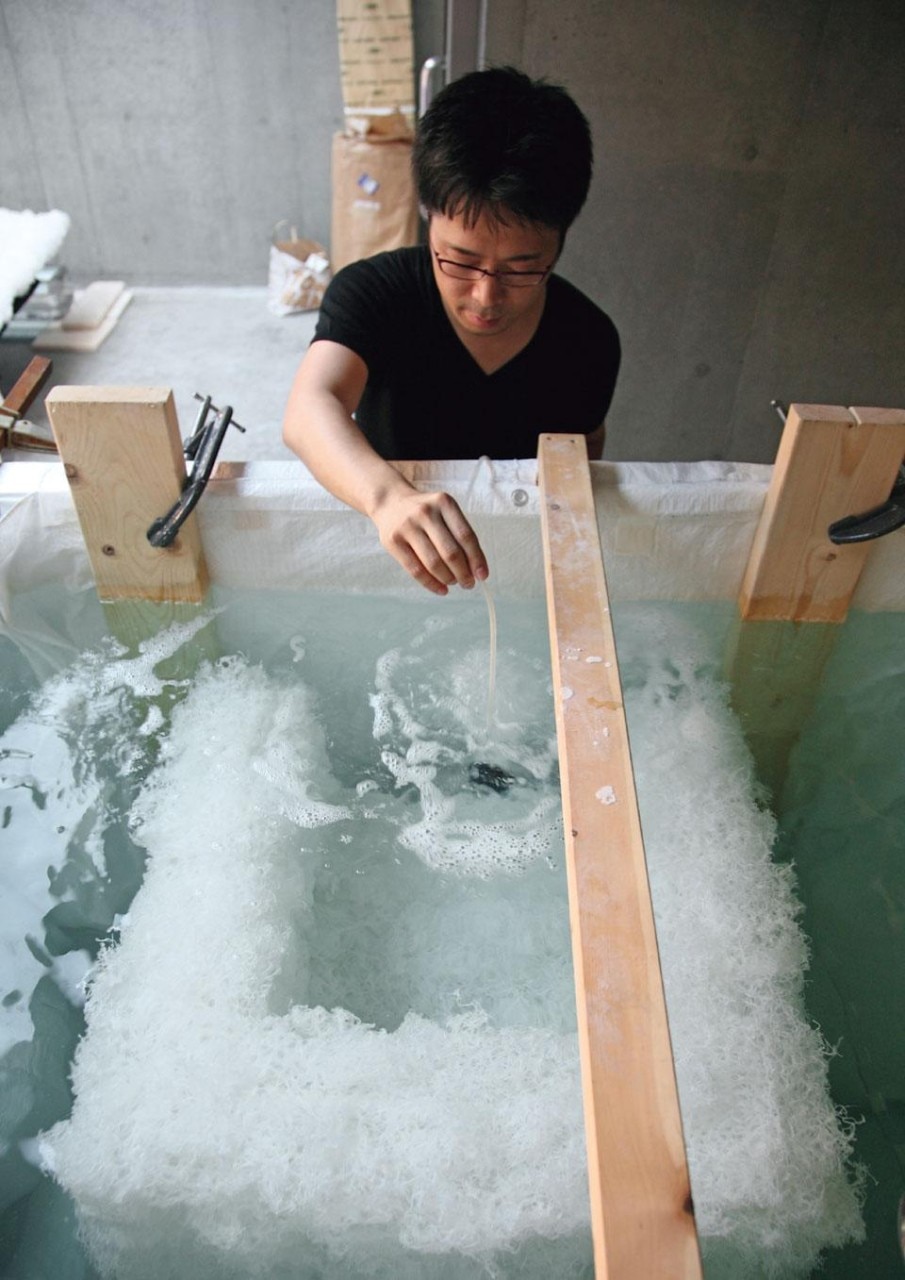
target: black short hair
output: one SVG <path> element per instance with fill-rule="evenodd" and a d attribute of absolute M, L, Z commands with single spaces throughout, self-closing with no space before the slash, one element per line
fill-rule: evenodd
<path fill-rule="evenodd" d="M 564 88 L 530 77 L 512 66 L 472 72 L 452 82 L 437 95 L 418 124 L 413 160 L 418 197 L 425 212 L 464 217 L 471 226 L 483 215 L 502 222 L 510 215 L 520 222 L 541 224 L 557 229 L 563 237 L 585 202 L 590 184 L 593 156 L 590 129 L 586 118 Z"/>

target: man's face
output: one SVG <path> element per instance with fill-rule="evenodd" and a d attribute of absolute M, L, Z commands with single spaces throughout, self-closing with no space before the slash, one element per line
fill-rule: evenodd
<path fill-rule="evenodd" d="M 509 333 L 515 339 L 524 331 L 529 339 L 543 310 L 546 290 L 545 279 L 534 285 L 507 284 L 497 276 L 479 276 L 474 280 L 453 279 L 438 263 L 438 258 L 463 266 L 481 268 L 493 272 L 526 272 L 546 273 L 554 264 L 561 248 L 558 230 L 539 224 L 521 224 L 513 220 L 507 225 L 481 217 L 474 226 L 466 226 L 463 217 L 434 214 L 430 217 L 429 238 L 435 280 L 449 318 L 461 335 L 494 337 Z"/>

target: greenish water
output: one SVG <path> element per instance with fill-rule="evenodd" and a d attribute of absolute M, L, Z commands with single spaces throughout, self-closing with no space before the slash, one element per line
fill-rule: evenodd
<path fill-rule="evenodd" d="M 840 1053 L 830 1064 L 834 1100 L 860 1119 L 856 1153 L 869 1169 L 866 1244 L 829 1252 L 819 1276 L 856 1280 L 899 1276 L 903 1272 L 895 1244 L 895 1203 L 905 1183 L 905 1016 L 902 991 L 905 900 L 905 754 L 898 745 L 905 656 L 905 618 L 853 616 L 839 639 L 814 716 L 795 752 L 781 808 L 780 856 L 795 861 L 814 958 L 806 992 L 808 1011 Z M 32 840 L 26 809 L 47 828 L 66 828 L 64 856 L 47 854 L 52 901 L 28 925 L 39 963 L 47 970 L 24 1001 L 16 989 L 0 991 L 10 1012 L 22 1004 L 35 1030 L 29 1042 L 17 1042 L 0 1063 L 0 1120 L 10 1144 L 0 1155 L 0 1269 L 9 1280 L 96 1280 L 76 1241 L 73 1209 L 62 1191 L 25 1159 L 17 1143 L 67 1115 L 71 1104 L 66 1067 L 85 1025 L 79 1007 L 62 992 L 67 977 L 73 981 L 126 911 L 141 881 L 145 853 L 130 835 L 128 815 L 158 756 L 170 709 L 186 695 L 186 682 L 174 677 L 149 694 L 113 696 L 104 714 L 70 715 L 64 732 L 76 766 L 66 785 L 31 789 L 28 807 L 4 810 L 2 835 Z M 320 598 L 269 595 L 266 607 L 238 608 L 227 598 L 215 625 L 221 652 L 245 654 L 281 680 L 300 672 L 317 689 L 329 735 L 330 766 L 340 781 L 368 777 L 381 787 L 387 780 L 378 762 L 361 759 L 361 742 L 372 742 L 373 709 L 341 676 L 355 651 L 372 667 L 381 652 L 409 643 L 426 616 L 422 605 L 330 610 Z M 584 1238 L 562 1244 L 532 1242 L 493 1263 L 458 1258 L 426 1264 L 416 1255 L 401 1259 L 397 1277 L 467 1280 L 484 1276 L 590 1278 L 589 1243 Z M 501 662 L 517 654 L 522 685 L 536 685 L 537 699 L 549 704 L 547 642 L 542 603 L 507 612 L 501 622 Z M 40 683 L 33 673 L 34 650 L 0 638 L 0 732 L 28 714 L 29 700 Z M 49 594 L 28 602 L 34 616 L 52 618 L 64 607 L 79 646 L 96 646 L 105 632 L 103 615 L 90 596 L 64 604 Z M 317 889 L 322 902 L 368 900 L 369 885 L 350 863 L 341 877 L 326 869 Z M 323 917 L 324 961 L 315 975 L 318 999 L 354 1006 L 356 996 L 329 964 L 330 912 Z M 686 605 L 683 613 L 708 632 L 717 651 L 731 624 L 731 609 Z M 538 870 L 527 894 L 563 893 L 558 867 Z M 279 1272 L 287 1277 L 327 1275 L 327 1262 L 314 1251 L 304 1269 Z M 474 670 L 475 719 L 480 721 L 487 671 Z M 67 787 L 82 803 L 80 822 L 68 828 Z M 727 1280 L 734 1273 L 712 1257 L 707 1280 Z M 470 602 L 477 630 L 486 636 L 482 600 Z M 46 675 L 55 658 L 44 644 L 37 667 Z M 68 957 L 76 961 L 70 974 L 54 968 Z M 545 714 L 534 700 L 531 711 L 541 725 Z M 408 891 L 401 881 L 394 891 L 401 904 Z M 61 651 L 56 665 L 63 667 L 74 653 Z M 359 961 L 363 973 L 372 962 L 366 950 Z M 500 944 L 488 924 L 486 944 Z M 428 677 L 413 666 L 413 684 Z M 630 657 L 625 665 L 630 685 L 634 668 Z M 388 1026 L 405 1010 L 385 1014 Z"/>
<path fill-rule="evenodd" d="M 840 632 L 826 669 L 813 714 L 792 754 L 788 777 L 781 796 L 778 856 L 793 861 L 804 904 L 803 924 L 813 955 L 806 991 L 807 1010 L 839 1053 L 830 1061 L 832 1097 L 858 1121 L 855 1154 L 868 1168 L 866 1207 L 867 1242 L 830 1253 L 820 1275 L 837 1280 L 891 1280 L 905 1273 L 897 1241 L 896 1214 L 898 1201 L 905 1188 L 905 740 L 905 615 L 852 613 Z"/>
<path fill-rule="evenodd" d="M 496 816 L 503 829 L 483 855 L 489 864 L 512 853 L 505 828 L 527 817 L 547 793 L 558 794 L 543 604 L 507 607 L 496 693 L 498 724 L 487 740 L 487 606 L 478 594 L 453 609 L 359 598 L 269 595 L 263 600 L 222 593 L 202 648 L 261 666 L 271 691 L 305 685 L 314 696 L 328 763 L 323 785 L 348 795 L 369 820 L 334 822 L 324 837 L 312 830 L 303 842 L 322 851 L 309 888 L 314 912 L 300 911 L 304 975 L 279 974 L 282 1003 L 339 1006 L 392 1033 L 410 1010 L 438 1020 L 468 1011 L 477 1000 L 495 1026 L 541 1028 L 572 1041 L 574 1020 L 567 908 L 558 819 L 551 848 L 522 875 L 446 876 L 393 842 L 418 813 L 418 791 L 386 754 L 396 744 L 421 740 L 455 806 L 453 828 Z M 3 966 L 0 1067 L 0 1273 L 9 1280 L 95 1280 L 95 1273 L 77 1238 L 74 1207 L 57 1184 L 39 1172 L 32 1137 L 70 1114 L 69 1062 L 85 1027 L 76 986 L 102 945 L 114 939 L 144 876 L 145 852 L 129 826 L 136 800 L 167 750 L 172 711 L 191 694 L 190 660 L 132 661 L 106 639 L 103 613 L 89 595 L 75 601 L 44 591 L 20 603 L 29 631 L 21 645 L 0 639 L 4 793 L 2 838 L 13 895 L 4 902 L 8 934 L 20 945 Z M 591 1276 L 588 1231 L 574 1229 L 553 1240 L 535 1236 L 493 1256 L 431 1255 L 398 1247 L 389 1256 L 376 1236 L 374 1266 L 339 1262 L 315 1242 L 292 1264 L 280 1261 L 267 1271 L 269 1280 L 351 1280 L 358 1275 L 463 1280 Z M 191 1273 L 246 1280 L 244 1267 L 225 1258 L 215 1267 L 174 1232 L 145 1257 L 127 1263 L 128 1274 L 163 1278 Z M 507 797 L 470 784 L 471 745 L 503 760 L 515 780 Z M 391 731 L 376 741 L 374 701 L 384 690 Z M 407 708 L 434 703 L 434 730 L 406 720 Z M 78 644 L 54 644 L 63 615 Z M 453 853 L 481 860 L 480 838 Z M 236 720 L 230 732 L 240 742 L 247 726 Z M 199 805 L 218 802 L 200 788 Z"/>
<path fill-rule="evenodd" d="M 830 651 L 813 704 L 806 698 L 807 718 L 789 758 L 785 780 L 774 799 L 778 825 L 775 860 L 792 864 L 803 909 L 801 920 L 811 954 L 804 995 L 807 1014 L 836 1051 L 828 1066 L 832 1100 L 856 1123 L 854 1157 L 864 1168 L 866 1240 L 826 1252 L 813 1280 L 899 1280 L 905 1273 L 897 1226 L 897 1205 L 905 1190 L 905 739 L 905 614 L 853 612 L 839 629 L 820 628 L 830 634 Z M 733 642 L 736 626 L 735 605 L 685 605 L 715 641 L 717 651 Z M 773 637 L 775 649 L 802 661 L 802 637 L 788 623 L 790 644 Z M 776 684 L 788 699 L 791 686 L 782 677 Z M 826 635 L 817 642 L 826 650 Z"/>

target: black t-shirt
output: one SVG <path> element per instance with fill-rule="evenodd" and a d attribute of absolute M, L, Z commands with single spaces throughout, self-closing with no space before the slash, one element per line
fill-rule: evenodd
<path fill-rule="evenodd" d="M 538 330 L 524 349 L 496 372 L 486 375 L 466 349 L 449 321 L 435 283 L 428 248 L 418 247 L 387 252 L 349 265 L 338 273 L 325 292 L 313 341 L 328 339 L 354 350 L 368 366 L 368 380 L 355 420 L 377 452 L 386 459 L 533 458 L 539 432 L 592 432 L 602 424 L 612 398 L 620 359 L 619 337 L 611 319 L 572 285 L 554 274 L 548 280 L 545 306 Z"/>

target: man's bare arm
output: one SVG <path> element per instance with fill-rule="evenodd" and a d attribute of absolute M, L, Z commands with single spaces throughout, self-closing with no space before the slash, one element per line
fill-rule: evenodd
<path fill-rule="evenodd" d="M 423 494 L 410 485 L 390 463 L 378 456 L 352 418 L 367 382 L 367 366 L 356 353 L 338 343 L 322 340 L 312 344 L 301 363 L 290 393 L 283 425 L 283 440 L 302 460 L 319 482 L 339 499 L 373 520 L 383 545 L 419 583 L 435 593 L 445 595 L 453 582 L 468 588 L 488 576 L 488 567 L 474 531 L 453 499 L 443 492 Z"/>

